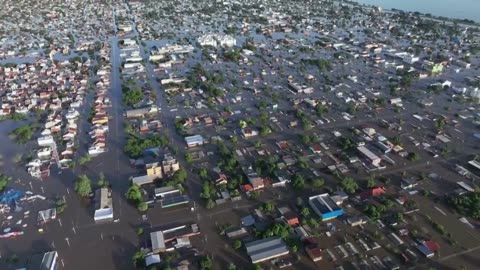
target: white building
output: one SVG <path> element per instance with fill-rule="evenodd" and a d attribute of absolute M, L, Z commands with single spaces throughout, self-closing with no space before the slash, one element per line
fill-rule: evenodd
<path fill-rule="evenodd" d="M 95 222 L 98 222 L 113 221 L 113 207 L 112 202 L 111 191 L 107 188 L 101 188 L 96 191 L 96 198 L 95 196 L 96 203 L 96 209 L 94 214 L 94 218 Z"/>

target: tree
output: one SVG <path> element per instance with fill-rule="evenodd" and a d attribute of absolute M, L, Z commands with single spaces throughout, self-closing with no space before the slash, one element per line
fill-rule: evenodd
<path fill-rule="evenodd" d="M 8 181 L 12 180 L 10 179 L 12 178 L 5 175 L 1 174 L 0 174 L 0 192 L 1 192 L 6 188 Z"/>
<path fill-rule="evenodd" d="M 133 202 L 138 203 L 141 201 L 142 201 L 142 193 L 138 185 L 136 184 L 132 184 L 125 195 L 127 199 Z"/>
<path fill-rule="evenodd" d="M 319 104 L 316 105 L 315 109 L 317 116 L 321 117 L 322 116 L 327 112 L 328 112 L 328 108 L 324 105 L 319 103 Z"/>
<path fill-rule="evenodd" d="M 438 130 L 443 130 L 446 124 L 446 122 L 445 118 L 441 117 L 439 118 L 435 121 L 435 126 L 437 129 Z"/>
<path fill-rule="evenodd" d="M 305 207 L 301 210 L 301 215 L 304 217 L 308 217 L 310 215 L 310 211 L 309 208 Z"/>
<path fill-rule="evenodd" d="M 315 179 L 312 182 L 312 186 L 317 189 L 319 189 L 323 187 L 325 182 L 323 179 L 319 178 Z"/>
<path fill-rule="evenodd" d="M 104 188 L 108 186 L 109 185 L 108 181 L 106 181 L 105 177 L 103 172 L 100 172 L 99 175 L 98 185 L 102 188 Z"/>
<path fill-rule="evenodd" d="M 203 185 L 202 186 L 202 191 L 200 195 L 200 197 L 207 200 L 211 199 L 211 198 L 215 193 L 215 189 L 208 181 L 204 181 Z"/>
<path fill-rule="evenodd" d="M 262 125 L 260 129 L 260 134 L 261 136 L 265 136 L 269 134 L 271 131 L 271 130 L 268 126 L 264 125 Z"/>
<path fill-rule="evenodd" d="M 231 263 L 230 263 L 227 268 L 227 270 L 237 270 L 237 268 L 235 264 Z"/>
<path fill-rule="evenodd" d="M 11 135 L 14 136 L 17 143 L 21 144 L 25 144 L 30 141 L 33 135 L 34 131 L 31 125 L 26 125 L 18 128 L 11 132 Z"/>
<path fill-rule="evenodd" d="M 340 185 L 346 192 L 351 194 L 355 193 L 358 189 L 359 187 L 356 181 L 352 178 L 348 177 L 344 177 L 341 181 Z"/>
<path fill-rule="evenodd" d="M 142 202 L 139 203 L 137 207 L 139 211 L 144 212 L 148 210 L 148 205 L 147 203 L 142 201 Z"/>
<path fill-rule="evenodd" d="M 232 136 L 231 139 L 231 141 L 233 145 L 237 145 L 238 141 L 238 137 L 236 136 Z"/>
<path fill-rule="evenodd" d="M 304 188 L 305 186 L 305 181 L 302 175 L 298 174 L 294 174 L 292 178 L 292 185 L 295 189 L 300 190 Z"/>
<path fill-rule="evenodd" d="M 242 242 L 239 240 L 235 240 L 233 243 L 233 248 L 236 250 L 240 249 L 242 246 Z"/>
<path fill-rule="evenodd" d="M 145 267 L 145 261 L 144 256 L 145 258 L 145 253 L 141 250 L 137 250 L 132 257 L 132 262 L 135 268 L 140 269 L 144 269 Z"/>
<path fill-rule="evenodd" d="M 191 162 L 192 164 L 193 159 L 192 154 L 187 152 L 186 154 L 185 152 L 185 158 L 186 162 L 190 164 Z"/>
<path fill-rule="evenodd" d="M 410 152 L 407 157 L 408 160 L 412 161 L 416 161 L 420 160 L 420 155 L 418 153 L 414 152 Z"/>
<path fill-rule="evenodd" d="M 203 168 L 202 167 L 199 171 L 199 174 L 200 178 L 205 179 L 203 180 L 207 179 L 208 175 L 208 173 L 207 169 Z"/>
<path fill-rule="evenodd" d="M 207 256 L 209 255 L 202 257 L 200 260 L 200 269 L 203 270 L 209 270 L 213 269 L 213 262 L 211 256 Z"/>
<path fill-rule="evenodd" d="M 206 203 L 206 207 L 207 209 L 211 209 L 216 205 L 214 201 L 212 199 L 208 199 Z"/>
<path fill-rule="evenodd" d="M 368 178 L 367 181 L 367 188 L 372 188 L 376 186 L 376 184 L 375 177 L 372 176 Z"/>
<path fill-rule="evenodd" d="M 80 197 L 87 197 L 91 194 L 92 190 L 91 185 L 91 180 L 85 175 L 81 175 L 77 180 L 74 185 L 74 189 Z"/>
<path fill-rule="evenodd" d="M 262 205 L 262 210 L 268 213 L 272 213 L 275 209 L 275 204 L 272 202 L 267 202 Z"/>

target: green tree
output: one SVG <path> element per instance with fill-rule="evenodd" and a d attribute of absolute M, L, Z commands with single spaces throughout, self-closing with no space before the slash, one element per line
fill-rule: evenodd
<path fill-rule="evenodd" d="M 262 210 L 268 213 L 273 213 L 273 212 L 275 209 L 275 204 L 272 202 L 265 202 L 262 206 Z"/>
<path fill-rule="evenodd" d="M 202 257 L 200 260 L 200 269 L 203 270 L 209 270 L 213 269 L 213 264 L 212 257 L 207 255 L 207 256 Z"/>
<path fill-rule="evenodd" d="M 357 182 L 352 178 L 348 177 L 344 177 L 341 181 L 340 186 L 341 184 L 341 186 L 345 192 L 352 194 L 356 192 L 357 191 L 359 187 Z"/>
<path fill-rule="evenodd" d="M 143 251 L 139 250 L 137 251 L 136 251 L 132 257 L 132 262 L 135 268 L 140 269 L 144 269 L 145 267 L 145 254 Z"/>
<path fill-rule="evenodd" d="M 142 201 L 142 193 L 139 186 L 136 184 L 132 184 L 128 190 L 127 191 L 125 195 L 127 199 L 133 202 L 138 203 L 141 201 Z"/>
<path fill-rule="evenodd" d="M 91 185 L 91 180 L 85 175 L 81 175 L 77 180 L 74 185 L 74 189 L 80 197 L 87 197 L 91 194 L 92 190 Z"/>
<path fill-rule="evenodd" d="M 138 203 L 138 206 L 137 207 L 139 211 L 144 212 L 148 210 L 148 205 L 147 203 L 142 201 L 143 202 Z"/>
<path fill-rule="evenodd" d="M 418 153 L 414 152 L 410 152 L 407 157 L 408 160 L 412 161 L 416 161 L 420 160 L 420 155 Z"/>
<path fill-rule="evenodd" d="M 375 177 L 372 176 L 368 178 L 367 181 L 367 188 L 372 188 L 376 186 L 376 182 Z"/>
<path fill-rule="evenodd" d="M 298 174 L 294 174 L 292 178 L 292 185 L 295 189 L 300 190 L 304 188 L 305 186 L 305 180 L 302 175 Z"/>
<path fill-rule="evenodd" d="M 8 181 L 12 180 L 10 179 L 12 178 L 5 175 L 1 174 L 0 174 L 0 192 L 1 192 L 6 188 Z"/>
<path fill-rule="evenodd" d="M 103 188 L 108 186 L 109 184 L 107 180 L 106 182 L 105 176 L 103 172 L 100 172 L 99 175 L 98 185 Z"/>
<path fill-rule="evenodd" d="M 199 171 L 199 175 L 201 179 L 202 178 L 204 180 L 206 180 L 208 177 L 208 173 L 207 169 L 203 168 L 202 167 Z"/>
<path fill-rule="evenodd" d="M 323 179 L 319 178 L 315 179 L 312 182 L 312 186 L 317 189 L 319 189 L 323 187 L 325 182 Z"/>
<path fill-rule="evenodd" d="M 193 160 L 192 154 L 187 152 L 186 154 L 185 152 L 185 158 L 186 162 L 190 164 L 191 162 L 192 164 Z"/>
<path fill-rule="evenodd" d="M 239 240 L 235 240 L 233 243 L 233 248 L 236 250 L 240 249 L 242 246 L 242 242 Z"/>
<path fill-rule="evenodd" d="M 301 210 L 301 215 L 304 217 L 308 217 L 310 215 L 310 211 L 309 208 L 305 207 Z"/>

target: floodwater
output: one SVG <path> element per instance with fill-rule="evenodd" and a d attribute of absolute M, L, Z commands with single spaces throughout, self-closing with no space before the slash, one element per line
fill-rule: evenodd
<path fill-rule="evenodd" d="M 389 9 L 394 8 L 409 11 L 417 11 L 423 13 L 429 13 L 433 15 L 459 19 L 469 19 L 480 23 L 480 1 L 476 0 L 354 0 L 357 2 L 364 4 L 378 6 Z"/>

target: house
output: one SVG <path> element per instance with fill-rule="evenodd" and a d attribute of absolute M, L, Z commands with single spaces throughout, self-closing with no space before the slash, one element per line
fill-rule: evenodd
<path fill-rule="evenodd" d="M 28 262 L 25 268 L 18 268 L 21 269 L 31 269 L 50 270 L 54 270 L 58 268 L 57 265 L 59 260 L 58 259 L 58 255 L 57 251 L 50 251 L 48 252 L 35 254 L 28 259 Z"/>
<path fill-rule="evenodd" d="M 373 187 L 361 193 L 360 196 L 361 200 L 366 200 L 370 198 L 371 197 L 379 196 L 384 194 L 386 190 L 385 189 L 384 187 Z"/>
<path fill-rule="evenodd" d="M 170 155 L 169 154 L 165 154 L 164 159 L 162 162 L 162 164 L 163 170 L 165 175 L 170 175 L 174 173 L 180 169 L 180 166 L 178 161 Z"/>
<path fill-rule="evenodd" d="M 316 262 L 322 260 L 322 250 L 318 247 L 306 247 L 305 250 L 310 258 L 311 258 L 313 262 Z"/>
<path fill-rule="evenodd" d="M 95 222 L 100 222 L 113 221 L 113 215 L 112 192 L 108 188 L 101 188 L 96 191 L 95 201 L 96 203 L 94 218 Z"/>
<path fill-rule="evenodd" d="M 146 167 L 147 176 L 149 176 L 157 178 L 162 178 L 162 167 L 161 167 L 159 162 L 154 162 L 145 165 Z"/>
<path fill-rule="evenodd" d="M 381 159 L 367 148 L 364 146 L 361 146 L 357 147 L 357 149 L 361 154 L 369 160 L 371 161 L 372 165 L 377 167 L 380 165 Z"/>
<path fill-rule="evenodd" d="M 143 175 L 141 176 L 133 177 L 132 180 L 132 184 L 136 184 L 136 185 L 140 186 L 153 183 L 156 178 L 156 176 Z"/>
<path fill-rule="evenodd" d="M 243 128 L 241 131 L 244 138 L 250 138 L 258 135 L 258 131 L 255 130 L 251 128 L 247 127 L 248 128 Z"/>
<path fill-rule="evenodd" d="M 329 193 L 325 193 L 323 194 L 318 195 L 310 197 L 309 198 L 309 205 L 311 206 L 315 213 L 321 217 L 323 221 L 335 218 L 339 216 L 343 215 L 343 209 L 340 208 L 331 198 L 328 194 Z"/>
<path fill-rule="evenodd" d="M 162 231 L 155 231 L 157 232 L 152 232 L 150 233 L 150 237 L 152 245 L 152 252 L 155 253 L 165 252 L 166 250 L 166 246 L 164 236 Z"/>
<path fill-rule="evenodd" d="M 285 207 L 280 207 L 277 209 L 282 218 L 285 220 L 288 225 L 293 226 L 298 226 L 300 223 L 298 216 L 295 212 L 293 212 L 289 207 L 283 206 Z"/>
<path fill-rule="evenodd" d="M 168 187 L 157 188 L 154 190 L 155 194 L 155 198 L 156 198 L 160 201 L 161 205 L 162 208 L 166 208 L 189 203 L 189 198 L 187 195 L 183 195 L 180 190 L 170 186 L 166 186 Z"/>
<path fill-rule="evenodd" d="M 128 109 L 125 113 L 125 117 L 128 118 L 134 118 L 143 117 L 149 114 L 158 112 L 158 108 L 156 106 L 152 105 L 152 106 L 141 108 L 129 110 Z"/>
<path fill-rule="evenodd" d="M 264 181 L 262 177 L 258 176 L 258 174 L 254 172 L 250 172 L 252 173 L 247 174 L 248 181 L 249 181 L 253 188 L 255 190 L 259 189 L 264 188 Z"/>
<path fill-rule="evenodd" d="M 219 173 L 217 179 L 214 180 L 216 186 L 217 185 L 226 185 L 228 183 L 228 179 L 226 175 L 222 173 Z"/>
<path fill-rule="evenodd" d="M 417 248 L 425 257 L 430 258 L 434 256 L 434 255 L 440 248 L 439 244 L 436 242 L 431 240 L 427 240 L 423 241 L 423 240 L 418 242 L 420 243 L 416 246 Z"/>
<path fill-rule="evenodd" d="M 185 137 L 185 140 L 188 148 L 199 146 L 204 144 L 204 140 L 202 136 L 200 135 L 193 135 L 195 136 L 191 136 Z"/>
<path fill-rule="evenodd" d="M 251 259 L 252 263 L 257 263 L 269 260 L 289 254 L 289 250 L 284 241 L 280 237 L 272 237 L 251 242 L 245 244 L 246 250 Z"/>
<path fill-rule="evenodd" d="M 245 236 L 248 235 L 248 231 L 243 227 L 239 227 L 241 228 L 234 228 L 228 229 L 225 233 L 225 234 L 228 238 L 233 239 L 240 238 Z"/>

